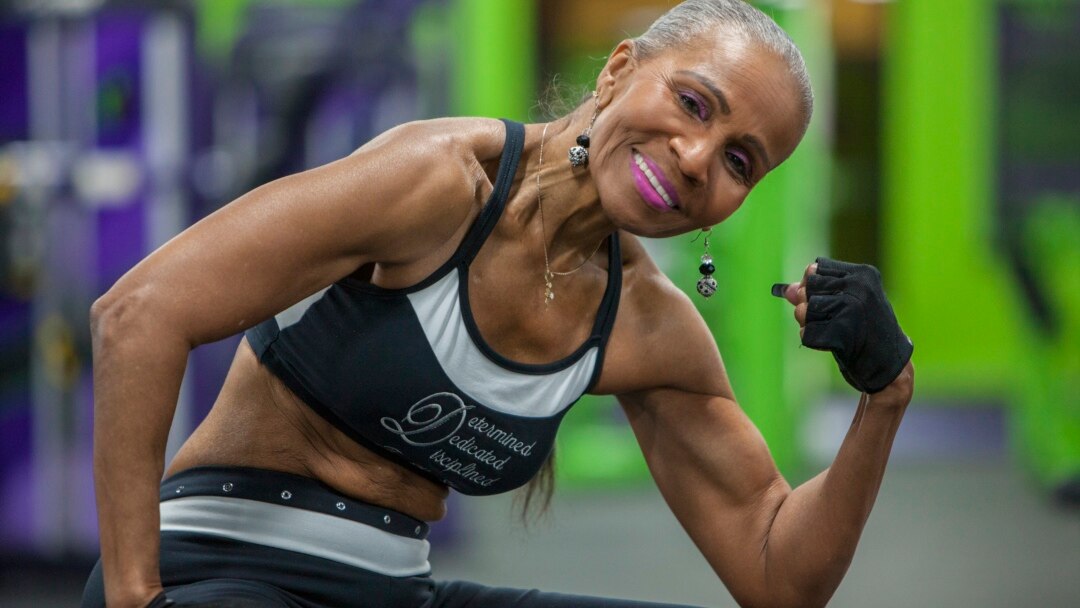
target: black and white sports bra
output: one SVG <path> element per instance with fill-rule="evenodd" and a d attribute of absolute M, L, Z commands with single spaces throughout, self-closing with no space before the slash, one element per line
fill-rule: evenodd
<path fill-rule="evenodd" d="M 504 120 L 507 135 L 493 192 L 452 258 L 414 287 L 387 290 L 355 278 L 346 278 L 329 287 L 294 324 L 281 327 L 275 317 L 247 331 L 246 337 L 262 363 L 315 411 L 360 444 L 465 494 L 484 495 L 504 492 L 523 485 L 536 474 L 551 449 L 558 426 L 568 409 L 597 382 L 619 301 L 621 286 L 621 258 L 617 233 L 610 236 L 608 284 L 588 340 L 569 356 L 549 364 L 522 364 L 498 355 L 482 338 L 469 308 L 468 267 L 503 212 L 524 145 L 524 125 Z"/>

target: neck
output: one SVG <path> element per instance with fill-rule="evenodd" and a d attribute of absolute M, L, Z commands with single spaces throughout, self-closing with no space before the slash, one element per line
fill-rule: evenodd
<path fill-rule="evenodd" d="M 549 124 L 544 138 L 544 124 L 529 126 L 525 155 L 527 166 L 522 190 L 533 194 L 521 198 L 521 203 L 515 214 L 530 235 L 529 242 L 535 242 L 544 237 L 551 270 L 556 273 L 571 271 L 579 266 L 596 252 L 602 241 L 614 231 L 615 227 L 605 214 L 588 167 L 572 168 L 567 157 L 568 150 L 588 125 L 591 114 L 589 108 L 582 107 L 563 118 Z M 537 173 L 538 169 L 541 201 L 537 201 Z M 543 157 L 541 166 L 540 149 L 543 137 Z"/>

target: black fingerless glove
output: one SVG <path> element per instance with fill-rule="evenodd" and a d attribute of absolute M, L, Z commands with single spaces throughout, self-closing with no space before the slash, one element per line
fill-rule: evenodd
<path fill-rule="evenodd" d="M 167 608 L 175 606 L 175 602 L 167 597 L 164 591 L 162 591 L 148 604 L 146 608 Z"/>
<path fill-rule="evenodd" d="M 808 306 L 802 344 L 814 349 L 831 351 L 845 380 L 858 391 L 874 393 L 885 388 L 898 376 L 910 359 L 913 351 L 913 343 L 902 331 L 882 287 L 880 272 L 874 266 L 846 263 L 819 256 L 817 272 L 807 277 L 806 286 Z"/>

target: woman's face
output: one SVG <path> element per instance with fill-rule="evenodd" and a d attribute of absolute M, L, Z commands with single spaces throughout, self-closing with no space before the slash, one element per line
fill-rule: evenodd
<path fill-rule="evenodd" d="M 782 58 L 734 35 L 703 38 L 700 44 L 664 51 L 642 62 L 632 55 L 632 42 L 620 43 L 597 80 L 601 109 L 592 134 L 590 169 L 607 216 L 618 226 L 640 236 L 659 237 L 679 234 L 721 222 L 738 209 L 753 186 L 791 153 L 801 138 L 805 119 L 799 103 L 799 91 Z"/>

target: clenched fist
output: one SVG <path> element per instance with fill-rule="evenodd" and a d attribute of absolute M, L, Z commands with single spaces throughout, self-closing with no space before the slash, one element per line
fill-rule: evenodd
<path fill-rule="evenodd" d="M 799 324 L 802 344 L 813 349 L 831 351 L 845 380 L 856 389 L 868 393 L 880 392 L 898 376 L 910 359 L 913 351 L 912 342 L 902 331 L 882 287 L 880 272 L 874 266 L 848 263 L 819 257 L 815 263 L 808 266 L 800 283 L 773 285 L 773 295 L 785 298 L 795 306 L 794 316 Z"/>

